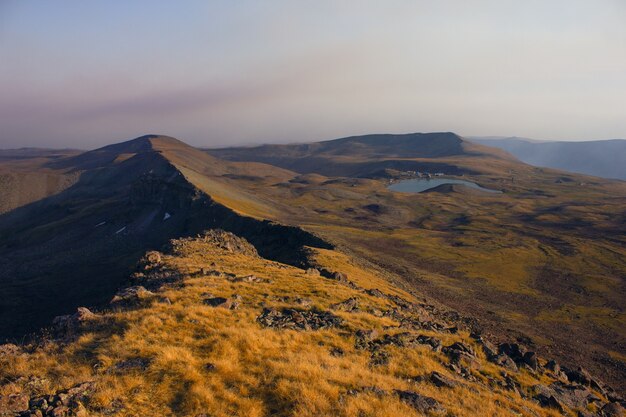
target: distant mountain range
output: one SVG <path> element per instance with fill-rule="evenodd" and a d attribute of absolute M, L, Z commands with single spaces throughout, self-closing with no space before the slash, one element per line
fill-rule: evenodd
<path fill-rule="evenodd" d="M 510 153 L 522 161 L 532 165 L 560 169 L 572 172 L 587 174 L 607 178 L 612 178 L 626 180 L 626 140 L 622 139 L 577 142 L 569 141 L 540 141 L 526 138 L 512 137 L 471 137 L 467 139 L 477 143 L 498 148 Z"/>
<path fill-rule="evenodd" d="M 278 145 L 271 144 L 251 147 L 236 147 L 206 150 L 210 154 L 221 159 L 232 161 L 259 162 L 276 166 L 303 174 L 314 173 L 329 176 L 339 176 L 367 178 L 385 176 L 387 170 L 405 171 L 444 172 L 450 174 L 458 174 L 478 172 L 487 166 L 498 165 L 503 161 L 514 161 L 512 157 L 499 149 L 487 147 L 470 142 L 452 132 L 435 132 L 431 133 L 387 134 L 374 134 L 348 137 L 320 142 Z"/>

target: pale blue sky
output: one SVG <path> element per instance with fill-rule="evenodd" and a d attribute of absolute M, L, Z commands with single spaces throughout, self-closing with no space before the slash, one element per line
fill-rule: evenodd
<path fill-rule="evenodd" d="M 321 140 L 355 134 L 380 132 L 453 131 L 465 135 L 513 135 L 549 139 L 597 139 L 626 137 L 626 0 L 501 0 L 271 1 L 196 1 L 0 0 L 0 147 L 38 146 L 91 148 L 147 133 L 167 133 L 195 145 L 214 146 L 255 143 Z"/>

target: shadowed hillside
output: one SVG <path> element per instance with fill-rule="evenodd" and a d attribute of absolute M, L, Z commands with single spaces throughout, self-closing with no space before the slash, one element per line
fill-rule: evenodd
<path fill-rule="evenodd" d="M 167 157 L 192 165 L 197 164 L 194 155 L 202 159 L 202 166 L 214 173 L 227 175 L 229 168 L 213 158 L 174 139 L 152 135 L 52 162 L 50 168 L 74 173 L 77 180 L 65 190 L 0 216 L 0 289 L 3 295 L 0 301 L 0 338 L 17 338 L 46 324 L 56 315 L 70 311 L 80 304 L 97 305 L 109 298 L 119 286 L 144 251 L 151 248 L 159 248 L 171 238 L 192 235 L 210 227 L 220 227 L 240 233 L 259 246 L 259 251 L 268 257 L 296 264 L 304 262 L 299 250 L 304 245 L 330 247 L 324 242 L 294 227 L 288 227 L 241 216 L 220 204 L 191 184 Z"/>

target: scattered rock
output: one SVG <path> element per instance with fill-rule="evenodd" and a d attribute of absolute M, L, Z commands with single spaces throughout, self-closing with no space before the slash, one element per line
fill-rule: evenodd
<path fill-rule="evenodd" d="M 344 301 L 335 304 L 331 304 L 330 307 L 331 309 L 336 310 L 350 312 L 358 311 L 359 309 L 359 303 L 357 298 L 355 297 L 351 297 Z"/>
<path fill-rule="evenodd" d="M 438 401 L 433 398 L 421 395 L 415 392 L 411 391 L 395 390 L 395 394 L 399 396 L 400 400 L 404 402 L 413 408 L 420 413 L 424 413 L 445 414 L 447 411 Z"/>
<path fill-rule="evenodd" d="M 339 326 L 343 321 L 341 318 L 329 312 L 321 311 L 315 309 L 307 310 L 299 310 L 288 308 L 280 310 L 272 308 L 265 308 L 261 315 L 257 317 L 257 320 L 262 326 L 279 329 L 308 330 L 315 330 Z"/>

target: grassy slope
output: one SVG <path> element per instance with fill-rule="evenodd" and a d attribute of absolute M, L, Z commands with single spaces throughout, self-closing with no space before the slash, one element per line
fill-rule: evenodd
<path fill-rule="evenodd" d="M 474 150 L 471 155 L 449 155 L 433 158 L 409 158 L 413 163 L 433 162 L 461 168 L 467 178 L 486 187 L 505 190 L 505 194 L 489 195 L 470 191 L 457 187 L 449 191 L 413 195 L 388 192 L 383 181 L 359 179 L 328 180 L 323 177 L 306 175 L 273 186 L 239 183 L 250 193 L 272 201 L 281 210 L 266 211 L 264 215 L 283 222 L 301 225 L 350 250 L 353 254 L 381 265 L 416 288 L 465 313 L 479 317 L 486 329 L 495 333 L 511 332 L 530 337 L 539 349 L 549 352 L 570 363 L 581 362 L 625 390 L 626 366 L 622 356 L 626 346 L 626 317 L 624 313 L 626 294 L 626 240 L 626 183 L 528 166 L 501 155 L 490 155 Z M 364 149 L 351 156 L 342 151 L 333 156 L 327 148 L 296 146 L 222 150 L 215 154 L 236 159 L 255 158 L 258 151 L 263 158 L 270 150 L 276 155 L 286 155 L 290 161 L 303 161 L 303 172 L 310 172 L 305 161 L 314 155 L 318 173 L 350 172 L 344 167 L 369 161 Z M 370 163 L 389 156 L 378 155 L 369 159 Z"/>
<path fill-rule="evenodd" d="M 85 381 L 95 381 L 96 389 L 85 404 L 91 416 L 161 415 L 194 416 L 204 413 L 213 416 L 409 416 L 420 415 L 389 392 L 395 389 L 408 389 L 435 398 L 454 416 L 515 416 L 519 415 L 556 416 L 555 412 L 543 409 L 509 391 L 488 386 L 487 378 L 502 379 L 501 369 L 486 361 L 480 352 L 480 366 L 474 369 L 475 382 L 464 381 L 447 369 L 448 357 L 422 346 L 408 348 L 388 347 L 391 359 L 388 365 L 369 366 L 369 352 L 355 348 L 354 330 L 374 328 L 387 335 L 403 331 L 393 319 L 374 315 L 368 311 L 393 309 L 392 301 L 370 296 L 337 281 L 305 274 L 303 270 L 245 255 L 226 251 L 198 239 L 187 239 L 178 242 L 172 256 L 166 256 L 161 269 L 179 277 L 179 281 L 162 287 L 158 294 L 144 299 L 140 307 L 104 312 L 89 322 L 78 339 L 66 345 L 50 342 L 28 354 L 0 355 L 0 380 L 17 382 L 2 385 L 0 394 L 23 392 L 32 395 L 51 393 Z M 255 320 L 264 307 L 297 307 L 292 300 L 301 297 L 310 299 L 314 307 L 325 310 L 333 303 L 352 297 L 358 297 L 362 311 L 354 313 L 335 312 L 345 320 L 342 327 L 316 331 L 279 330 L 262 328 Z M 371 270 L 363 269 L 339 252 L 321 250 L 315 255 L 319 264 L 333 270 L 347 271 L 350 279 L 360 286 L 398 295 L 408 300 L 414 299 Z M 222 277 L 197 276 L 200 267 L 241 275 L 253 274 L 272 281 L 263 283 L 234 283 Z M 207 293 L 227 297 L 237 292 L 244 300 L 236 311 L 208 306 L 202 303 Z M 434 370 L 459 382 L 456 388 L 438 388 L 428 382 L 412 382 L 406 378 L 426 376 Z M 445 346 L 461 340 L 482 352 L 465 332 L 453 334 L 422 331 L 418 333 L 441 338 Z M 526 390 L 537 382 L 549 383 L 547 375 L 536 375 L 524 370 L 512 377 Z M 372 386 L 386 390 L 384 396 L 368 391 L 349 396 L 348 390 Z M 346 354 L 338 357 L 330 355 L 331 348 L 342 348 Z M 140 362 L 145 369 L 124 365 Z M 172 301 L 171 305 L 162 302 L 163 296 Z"/>

